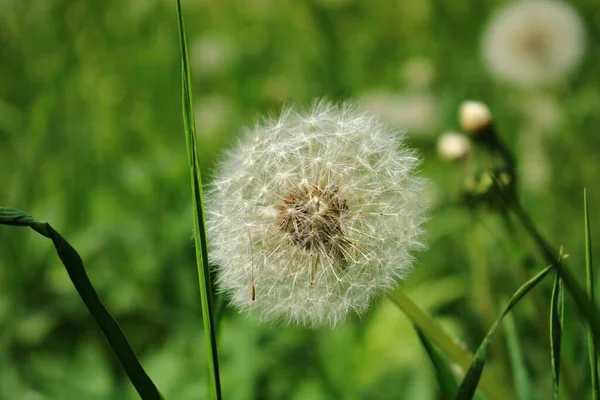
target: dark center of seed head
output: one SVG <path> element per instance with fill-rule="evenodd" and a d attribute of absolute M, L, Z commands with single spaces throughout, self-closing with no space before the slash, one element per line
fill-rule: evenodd
<path fill-rule="evenodd" d="M 277 226 L 279 231 L 283 233 L 293 245 L 303 250 L 320 254 L 324 253 L 339 260 L 344 260 L 344 249 L 350 242 L 345 238 L 341 223 L 348 213 L 348 207 L 347 202 L 340 194 L 337 186 L 331 184 L 321 185 L 316 183 L 302 185 L 286 194 L 278 207 L 278 217 Z"/>

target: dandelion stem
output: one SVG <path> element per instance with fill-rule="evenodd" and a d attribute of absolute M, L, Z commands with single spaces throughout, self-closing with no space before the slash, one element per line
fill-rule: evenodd
<path fill-rule="evenodd" d="M 473 357 L 471 353 L 462 347 L 460 343 L 449 335 L 437 321 L 419 307 L 401 290 L 397 289 L 390 296 L 393 303 L 398 306 L 417 328 L 418 328 L 430 339 L 448 356 L 464 370 L 468 370 L 472 362 Z M 480 387 L 485 392 L 489 399 L 498 400 L 512 399 L 512 397 L 498 381 L 493 379 L 484 371 L 480 381 Z"/>

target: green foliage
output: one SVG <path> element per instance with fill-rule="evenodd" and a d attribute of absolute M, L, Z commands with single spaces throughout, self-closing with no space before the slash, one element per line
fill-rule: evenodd
<path fill-rule="evenodd" d="M 61 260 L 76 290 L 101 330 L 107 341 L 135 387 L 141 398 L 150 400 L 154 399 L 158 400 L 162 399 L 158 390 L 144 370 L 130 346 L 125 336 L 117 323 L 103 305 L 92 285 L 86 273 L 82 259 L 76 251 L 58 232 L 53 229 L 49 223 L 40 221 L 22 211 L 10 208 L 0 207 L 0 225 L 9 225 L 29 227 L 52 241 Z"/>
<path fill-rule="evenodd" d="M 310 2 L 262 0 L 238 2 L 182 0 L 188 37 L 198 143 L 197 164 L 207 181 L 221 151 L 234 141 L 241 125 L 251 125 L 258 114 L 276 114 L 283 103 L 309 103 L 314 96 L 368 98 L 382 92 L 399 99 L 391 116 L 407 118 L 396 125 L 407 130 L 410 144 L 421 149 L 431 211 L 429 250 L 418 255 L 417 267 L 403 287 L 417 306 L 431 314 L 466 355 L 475 349 L 497 316 L 492 312 L 532 275 L 532 267 L 543 261 L 515 220 L 486 209 L 473 210 L 458 203 L 465 178 L 482 172 L 440 162 L 435 151 L 437 133 L 458 129 L 457 108 L 463 99 L 479 99 L 490 105 L 500 138 L 516 157 L 518 198 L 544 238 L 567 249 L 572 282 L 582 289 L 586 251 L 582 238 L 581 187 L 587 186 L 590 211 L 600 202 L 600 193 L 593 185 L 600 174 L 598 66 L 600 54 L 591 47 L 600 33 L 595 0 L 569 1 L 583 19 L 588 39 L 584 61 L 565 81 L 551 87 L 522 89 L 494 81 L 481 59 L 481 36 L 491 14 L 503 1 L 485 2 L 315 0 Z M 10 204 L 52 222 L 85 259 L 91 282 L 125 333 L 144 367 L 167 399 L 197 399 L 206 395 L 210 350 L 201 339 L 200 301 L 193 234 L 193 201 L 189 194 L 189 167 L 181 117 L 181 64 L 175 4 L 172 0 L 78 2 L 0 1 L 0 104 L 0 204 Z M 311 331 L 295 327 L 265 326 L 226 307 L 218 316 L 219 368 L 224 399 L 327 398 L 434 399 L 438 381 L 410 321 L 390 302 L 382 299 L 363 320 L 353 317 L 337 328 Z M 38 234 L 0 226 L 0 399 L 132 399 L 138 396 L 77 295 L 54 252 Z M 548 309 L 553 287 L 550 279 L 526 297 L 513 315 L 535 400 L 551 398 L 553 392 Z M 561 398 L 587 398 L 592 390 L 584 348 L 588 331 L 564 281 L 566 325 L 561 340 Z M 505 393 L 514 392 L 502 339 L 491 344 L 484 372 Z M 475 145 L 472 159 L 482 168 L 494 161 Z M 481 302 L 483 277 L 489 281 L 488 304 Z M 588 228 L 600 227 L 600 214 L 590 212 Z M 450 363 L 462 365 L 428 336 Z M 568 374 L 581 395 L 570 395 Z M 600 250 L 597 241 L 590 243 L 590 254 Z"/>
<path fill-rule="evenodd" d="M 440 396 L 444 398 L 450 398 L 454 396 L 458 388 L 455 378 L 452 373 L 450 365 L 445 358 L 441 355 L 427 338 L 420 330 L 421 329 L 415 327 L 420 340 L 428 355 L 435 369 L 437 381 L 440 389 Z"/>
<path fill-rule="evenodd" d="M 532 289 L 541 282 L 544 277 L 551 271 L 552 267 L 550 266 L 540 272 L 520 287 L 511 298 L 502 313 L 494 323 L 484 338 L 474 355 L 473 360 L 463 380 L 458 389 L 455 399 L 460 400 L 471 399 L 474 395 L 480 380 L 488 355 L 490 343 L 494 336 L 498 327 L 502 320 L 523 297 Z"/>

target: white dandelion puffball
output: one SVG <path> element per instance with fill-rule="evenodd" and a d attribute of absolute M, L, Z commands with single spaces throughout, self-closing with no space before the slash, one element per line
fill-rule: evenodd
<path fill-rule="evenodd" d="M 528 87 L 552 84 L 562 79 L 578 64 L 584 52 L 585 35 L 581 19 L 570 5 L 555 0 L 524 0 L 510 3 L 496 13 L 486 28 L 482 44 L 483 56 L 490 72 L 500 80 Z"/>
<path fill-rule="evenodd" d="M 413 263 L 412 251 L 423 248 L 421 224 L 426 220 L 425 200 L 422 194 L 423 180 L 414 174 L 419 162 L 413 151 L 405 148 L 402 134 L 387 129 L 372 115 L 351 104 L 336 106 L 323 101 L 314 104 L 310 112 L 303 114 L 291 108 L 286 109 L 279 118 L 245 130 L 236 147 L 226 154 L 206 194 L 207 223 L 211 262 L 217 266 L 217 286 L 228 295 L 232 304 L 243 310 L 256 309 L 264 320 L 315 326 L 328 323 L 334 325 L 344 319 L 350 310 L 365 311 L 373 297 L 390 290 L 410 271 Z"/>

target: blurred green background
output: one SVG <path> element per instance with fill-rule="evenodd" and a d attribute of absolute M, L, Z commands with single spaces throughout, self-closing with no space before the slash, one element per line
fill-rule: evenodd
<path fill-rule="evenodd" d="M 252 123 L 262 114 L 277 114 L 283 104 L 309 104 L 314 97 L 356 98 L 395 128 L 405 128 L 411 144 L 421 150 L 432 210 L 427 251 L 420 254 L 414 274 L 403 284 L 410 296 L 473 350 L 488 329 L 503 302 L 523 281 L 523 253 L 534 253 L 525 236 L 517 229 L 515 246 L 495 213 L 469 210 L 458 203 L 462 179 L 474 170 L 438 160 L 435 141 L 442 131 L 459 129 L 456 110 L 464 99 L 479 99 L 489 104 L 501 135 L 517 156 L 521 199 L 552 243 L 565 246 L 571 269 L 583 278 L 583 230 L 582 187 L 588 186 L 593 235 L 600 237 L 599 153 L 600 149 L 600 8 L 595 0 L 570 1 L 582 20 L 586 38 L 583 59 L 567 76 L 552 85 L 525 87 L 497 81 L 488 71 L 481 55 L 482 34 L 494 10 L 507 4 L 502 1 L 381 0 L 247 1 L 187 0 L 183 2 L 191 54 L 201 160 L 206 182 L 221 150 L 233 144 L 241 126 Z M 0 0 L 0 204 L 19 208 L 49 222 L 77 248 L 103 301 L 121 325 L 154 381 L 168 399 L 201 399 L 206 395 L 205 353 L 192 237 L 191 200 L 181 112 L 181 79 L 175 2 L 170 0 L 82 1 Z M 336 328 L 309 329 L 263 325 L 228 308 L 221 323 L 219 342 L 224 397 L 232 399 L 436 399 L 438 395 L 432 368 L 407 318 L 386 299 L 379 299 L 365 318 L 352 316 Z M 50 242 L 29 230 L 0 226 L 0 399 L 130 399 L 138 398 L 72 286 Z M 545 320 L 527 300 L 516 311 L 518 331 L 537 399 L 549 399 L 551 386 L 549 351 L 540 334 Z M 584 328 L 567 300 L 566 334 L 563 355 L 570 369 L 573 386 L 585 391 L 589 382 Z M 511 388 L 504 337 L 498 335 L 487 370 Z M 543 310 L 549 309 L 550 280 L 537 290 Z M 543 266 L 535 258 L 527 269 Z M 600 240 L 595 240 L 594 251 L 600 256 Z"/>

